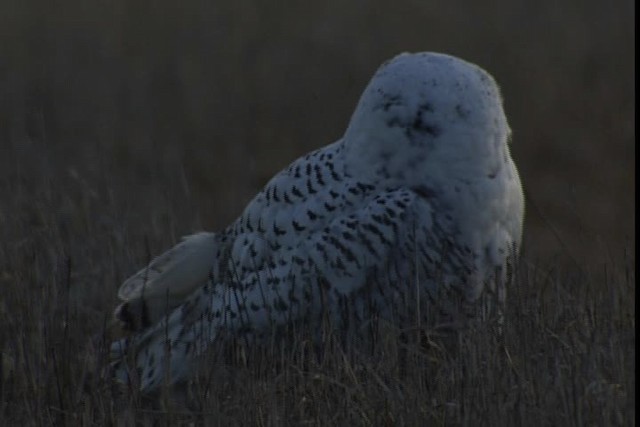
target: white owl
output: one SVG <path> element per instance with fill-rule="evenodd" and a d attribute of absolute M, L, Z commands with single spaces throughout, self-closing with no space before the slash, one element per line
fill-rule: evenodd
<path fill-rule="evenodd" d="M 381 66 L 365 89 L 342 139 L 301 157 L 271 179 L 233 224 L 220 233 L 198 233 L 187 238 L 122 284 L 118 295 L 123 301 L 114 314 L 131 335 L 111 344 L 112 365 L 116 378 L 124 382 L 135 378 L 143 392 L 153 391 L 163 384 L 186 380 L 197 356 L 224 334 L 260 339 L 281 325 L 330 319 L 333 327 L 358 333 L 374 315 L 400 324 L 415 321 L 416 316 L 451 315 L 462 306 L 472 306 L 488 294 L 504 299 L 505 275 L 520 246 L 524 211 L 523 195 L 518 174 L 509 152 L 510 130 L 503 109 L 500 92 L 493 78 L 478 66 L 442 53 L 402 53 Z"/>

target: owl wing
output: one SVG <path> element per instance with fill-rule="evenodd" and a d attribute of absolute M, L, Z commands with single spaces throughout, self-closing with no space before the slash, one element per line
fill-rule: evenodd
<path fill-rule="evenodd" d="M 223 282 L 211 283 L 200 288 L 155 325 L 128 339 L 114 342 L 111 350 L 115 377 L 126 383 L 131 372 L 136 372 L 141 390 L 147 392 L 154 390 L 168 377 L 171 383 L 181 380 L 188 374 L 196 356 L 200 354 L 216 339 L 221 328 L 239 333 L 252 333 L 259 338 L 261 333 L 270 334 L 269 327 L 281 325 L 303 315 L 310 308 L 317 312 L 322 304 L 317 284 L 320 279 L 329 286 L 331 295 L 351 295 L 362 290 L 377 273 L 385 270 L 390 259 L 405 252 L 397 244 L 405 240 L 404 234 L 412 227 L 412 212 L 420 207 L 415 202 L 418 197 L 413 191 L 404 189 L 380 193 L 370 198 L 358 208 L 336 214 L 326 226 L 315 232 L 303 235 L 291 249 L 285 248 L 274 254 L 274 261 L 262 269 L 251 271 L 236 279 L 242 282 L 237 284 Z M 125 355 L 133 355 L 134 366 L 127 367 Z M 167 354 L 167 342 L 171 343 L 170 354 Z M 333 305 L 337 301 L 333 297 L 328 303 Z M 328 307 L 335 312 L 338 307 Z"/>
<path fill-rule="evenodd" d="M 124 330 L 136 331 L 155 323 L 164 315 L 179 304 L 198 287 L 205 283 L 214 264 L 218 245 L 215 233 L 202 232 L 183 237 L 181 242 L 161 255 L 152 260 L 150 264 L 126 280 L 121 286 L 118 292 L 118 296 L 123 302 L 116 308 L 114 315 Z"/>

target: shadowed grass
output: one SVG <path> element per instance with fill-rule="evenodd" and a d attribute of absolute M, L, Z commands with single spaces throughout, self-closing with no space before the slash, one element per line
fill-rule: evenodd
<path fill-rule="evenodd" d="M 113 198 L 113 205 L 97 203 L 83 189 L 76 200 L 54 190 L 58 185 L 53 177 L 34 173 L 24 182 L 17 181 L 9 208 L 19 213 L 7 234 L 15 233 L 13 240 L 3 240 L 0 276 L 3 292 L 0 308 L 2 316 L 1 425 L 86 424 L 184 423 L 194 421 L 210 425 L 420 425 L 427 421 L 433 425 L 632 425 L 635 420 L 635 308 L 635 272 L 632 259 L 604 260 L 602 266 L 572 268 L 529 261 L 526 255 L 508 298 L 502 335 L 494 333 L 495 325 L 490 322 L 476 324 L 459 336 L 459 349 L 451 355 L 435 341 L 400 340 L 392 327 L 383 330 L 372 355 L 346 350 L 329 340 L 321 358 L 314 357 L 305 334 L 269 347 L 214 349 L 207 357 L 197 381 L 184 390 L 183 403 L 152 404 L 136 393 L 112 386 L 102 374 L 107 364 L 105 335 L 116 286 L 125 270 L 132 271 L 170 241 L 162 230 L 182 220 L 179 213 L 156 212 L 146 223 L 134 222 L 135 212 L 126 211 L 124 203 Z M 72 205 L 73 213 L 66 219 L 64 210 L 46 208 L 51 203 Z M 84 221 L 88 218 L 112 217 L 108 227 L 97 221 Z M 404 369 L 399 361 L 401 351 L 406 354 Z M 114 212 L 125 212 L 118 220 Z M 164 222 L 173 214 L 174 222 Z M 29 184 L 37 191 L 27 191 Z"/>
<path fill-rule="evenodd" d="M 0 425 L 178 424 L 243 425 L 635 425 L 635 263 L 634 232 L 635 168 L 633 3 L 500 1 L 478 7 L 465 3 L 398 2 L 391 13 L 387 4 L 338 1 L 307 3 L 287 1 L 281 9 L 257 2 L 158 2 L 153 10 L 137 1 L 51 3 L 33 0 L 0 4 L 0 290 Z M 515 285 L 509 292 L 503 335 L 494 335 L 492 323 L 476 325 L 460 337 L 457 354 L 446 353 L 436 341 L 399 340 L 392 328 L 383 332 L 372 356 L 327 345 L 323 358 L 310 357 L 304 334 L 288 348 L 213 349 L 196 382 L 184 390 L 185 400 L 154 405 L 135 393 L 123 393 L 105 380 L 107 328 L 119 283 L 185 234 L 204 228 L 214 230 L 226 225 L 271 175 L 299 155 L 339 137 L 366 82 L 380 62 L 405 49 L 445 51 L 483 65 L 501 84 L 514 137 L 512 149 L 524 183 L 543 217 L 530 208 L 527 214 L 525 254 Z M 407 366 L 398 363 L 404 351 Z"/>

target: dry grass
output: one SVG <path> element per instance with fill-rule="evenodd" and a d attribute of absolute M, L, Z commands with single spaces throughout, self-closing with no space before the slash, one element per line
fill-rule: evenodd
<path fill-rule="evenodd" d="M 457 425 L 633 425 L 635 421 L 635 267 L 634 228 L 635 170 L 633 1 L 604 5 L 597 1 L 532 3 L 499 1 L 483 9 L 468 5 L 399 2 L 391 12 L 385 3 L 374 1 L 365 9 L 357 2 L 288 3 L 281 10 L 255 2 L 218 2 L 160 3 L 152 10 L 138 1 L 52 3 L 35 0 L 1 4 L 0 139 L 0 425 L 202 423 L 209 425 Z M 218 357 L 206 367 L 212 381 L 206 395 L 198 381 L 190 392 L 189 405 L 154 408 L 135 395 L 115 395 L 100 373 L 104 363 L 104 332 L 120 281 L 184 234 L 202 228 L 217 229 L 229 223 L 268 177 L 298 155 L 339 137 L 362 88 L 379 63 L 401 50 L 443 50 L 482 64 L 501 82 L 515 139 L 513 149 L 530 197 L 523 265 L 510 297 L 503 336 L 492 334 L 492 324 L 481 325 L 462 336 L 455 356 L 392 338 L 381 343 L 373 357 L 330 346 L 321 362 L 296 349 L 285 352 L 257 348 L 248 357 Z M 404 373 L 397 362 L 401 347 L 408 354 Z"/>
<path fill-rule="evenodd" d="M 476 325 L 460 337 L 460 349 L 453 355 L 432 346 L 397 340 L 389 330 L 372 356 L 328 345 L 322 358 L 309 357 L 302 341 L 288 344 L 289 350 L 260 348 L 228 357 L 212 354 L 198 382 L 190 389 L 189 405 L 154 406 L 144 402 L 135 392 L 116 393 L 101 374 L 105 363 L 105 325 L 113 300 L 113 283 L 133 262 L 120 248 L 139 254 L 147 253 L 142 236 L 91 223 L 79 224 L 84 233 L 64 232 L 59 211 L 43 208 L 41 199 L 30 197 L 34 205 L 22 207 L 22 230 L 33 229 L 32 234 L 2 247 L 3 318 L 0 425 L 94 424 L 136 424 L 201 422 L 209 425 L 423 425 L 426 421 L 433 425 L 633 425 L 635 420 L 635 310 L 635 271 L 631 260 L 607 263 L 608 271 L 593 275 L 579 269 L 523 265 L 510 296 L 503 335 L 493 334 L 493 324 Z M 404 366 L 399 363 L 400 347 L 409 353 Z"/>

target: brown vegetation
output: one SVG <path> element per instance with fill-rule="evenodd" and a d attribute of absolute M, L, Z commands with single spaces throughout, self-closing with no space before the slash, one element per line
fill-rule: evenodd
<path fill-rule="evenodd" d="M 0 425 L 18 425 L 201 422 L 208 425 L 419 425 L 423 424 L 548 425 L 633 425 L 635 421 L 635 264 L 634 233 L 635 171 L 633 2 L 496 2 L 490 5 L 402 1 L 397 3 L 344 1 L 264 3 L 256 2 L 155 2 L 126 1 L 56 3 L 34 0 L 0 5 L 0 385 Z M 381 61 L 401 51 L 433 50 L 451 53 L 482 65 L 501 83 L 514 136 L 513 152 L 529 196 L 522 269 L 510 296 L 503 335 L 493 334 L 489 323 L 462 335 L 456 356 L 393 339 L 376 349 L 389 357 L 371 358 L 334 349 L 321 362 L 261 349 L 247 361 L 225 359 L 212 364 L 210 392 L 204 396 L 197 382 L 189 403 L 190 412 L 174 407 L 152 410 L 135 395 L 115 397 L 99 370 L 104 366 L 104 333 L 120 282 L 183 235 L 199 229 L 217 230 L 229 222 L 272 174 L 302 153 L 340 138 L 362 88 Z M 396 356 L 401 346 L 408 354 L 406 373 L 399 370 Z"/>

